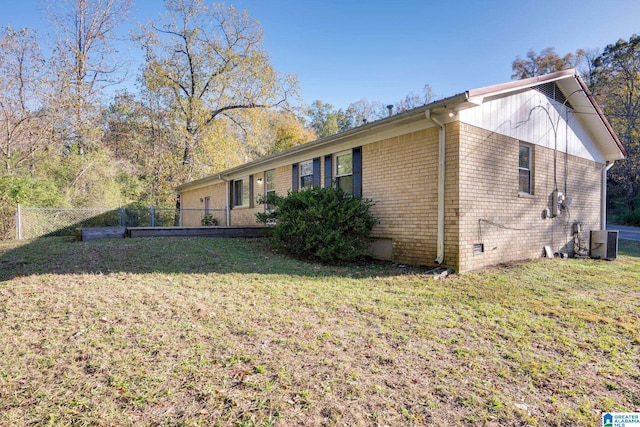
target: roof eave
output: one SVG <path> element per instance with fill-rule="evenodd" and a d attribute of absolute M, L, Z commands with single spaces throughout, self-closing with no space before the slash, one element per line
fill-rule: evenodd
<path fill-rule="evenodd" d="M 618 160 L 623 159 L 627 157 L 627 152 L 611 125 L 605 116 L 602 110 L 585 83 L 582 79 L 578 73 L 574 72 L 574 77 L 589 100 L 590 101 L 598 116 L 609 133 L 616 144 L 621 154 L 622 158 L 612 159 L 607 160 Z"/>
<path fill-rule="evenodd" d="M 411 122 L 422 119 L 426 111 L 441 108 L 452 108 L 468 100 L 468 91 L 456 95 L 438 100 L 426 105 L 363 125 L 340 133 L 315 140 L 265 156 L 247 163 L 227 169 L 200 179 L 179 185 L 174 189 L 179 192 L 198 188 L 206 185 L 224 182 L 223 178 L 241 173 L 244 171 L 257 168 L 262 165 L 312 150 L 363 134 L 371 133 L 400 123 Z"/>
<path fill-rule="evenodd" d="M 605 160 L 612 161 L 623 159 L 627 156 L 627 152 L 609 122 L 606 118 L 602 110 L 585 83 L 575 69 L 568 69 L 540 76 L 489 86 L 468 91 L 469 97 L 469 102 L 479 105 L 488 97 L 493 97 L 516 91 L 523 90 L 546 83 L 572 78 L 577 82 L 580 91 L 584 93 L 596 114 L 615 144 L 618 152 L 614 154 L 612 149 L 610 154 L 605 154 Z"/>
<path fill-rule="evenodd" d="M 470 100 L 481 99 L 487 96 L 494 96 L 518 90 L 525 89 L 542 84 L 562 79 L 576 74 L 574 69 L 568 69 L 549 74 L 498 84 L 470 90 L 468 92 Z"/>
<path fill-rule="evenodd" d="M 180 185 L 175 188 L 178 192 L 190 189 L 194 189 L 211 184 L 224 182 L 226 177 L 232 176 L 280 160 L 310 151 L 350 138 L 375 132 L 400 123 L 407 123 L 422 119 L 427 110 L 444 109 L 462 109 L 482 104 L 486 98 L 526 89 L 545 83 L 573 77 L 587 97 L 602 123 L 618 149 L 618 154 L 606 156 L 608 161 L 620 160 L 627 156 L 627 152 L 593 96 L 584 82 L 575 69 L 568 69 L 545 75 L 474 89 L 432 102 L 426 105 L 330 136 L 322 138 L 281 151 L 191 182 Z"/>

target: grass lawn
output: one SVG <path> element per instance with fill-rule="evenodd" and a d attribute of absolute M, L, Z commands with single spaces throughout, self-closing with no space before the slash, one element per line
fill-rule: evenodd
<path fill-rule="evenodd" d="M 106 426 L 433 425 L 540 426 L 598 426 L 601 411 L 640 411 L 640 245 L 622 241 L 617 261 L 545 259 L 434 281 L 420 270 L 382 264 L 347 267 L 328 267 L 287 259 L 270 251 L 265 240 L 160 238 L 113 240 L 73 243 L 66 238 L 49 238 L 26 242 L 0 242 L 0 425 Z"/>

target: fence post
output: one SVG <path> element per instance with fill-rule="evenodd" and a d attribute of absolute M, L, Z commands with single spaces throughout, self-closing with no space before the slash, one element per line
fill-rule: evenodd
<path fill-rule="evenodd" d="M 22 232 L 21 211 L 21 207 L 19 203 L 17 204 L 16 217 L 16 239 L 18 240 L 22 240 Z"/>
<path fill-rule="evenodd" d="M 150 219 L 151 227 L 155 227 L 155 207 L 153 206 L 151 206 L 150 211 L 151 218 Z"/>

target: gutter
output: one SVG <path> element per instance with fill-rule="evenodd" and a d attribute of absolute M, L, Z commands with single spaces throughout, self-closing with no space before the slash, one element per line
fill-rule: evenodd
<path fill-rule="evenodd" d="M 613 166 L 615 162 L 608 162 L 603 166 L 602 171 L 601 198 L 601 219 L 600 230 L 606 230 L 607 216 L 606 208 L 607 192 L 607 173 Z"/>
<path fill-rule="evenodd" d="M 278 162 L 287 163 L 293 157 L 305 155 L 332 145 L 359 137 L 363 137 L 383 131 L 418 122 L 422 119 L 425 111 L 469 101 L 468 91 L 439 100 L 418 108 L 373 122 L 333 135 L 302 144 L 273 154 L 268 155 L 244 164 L 227 169 L 197 180 L 182 184 L 176 187 L 177 191 L 189 190 L 215 183 L 222 173 L 228 177 L 241 176 L 251 169 L 262 170 L 266 167 L 270 168 Z"/>
<path fill-rule="evenodd" d="M 446 152 L 445 148 L 446 135 L 445 126 L 440 122 L 431 116 L 432 109 L 427 109 L 425 113 L 426 119 L 439 127 L 438 160 L 438 176 L 437 189 L 438 193 L 437 202 L 437 255 L 435 262 L 439 265 L 443 264 L 444 256 L 444 233 L 445 211 L 445 156 Z"/>
<path fill-rule="evenodd" d="M 225 187 L 226 187 L 225 191 L 226 199 L 226 206 L 225 210 L 226 216 L 226 225 L 229 226 L 231 225 L 230 220 L 230 202 L 229 204 L 230 196 L 230 181 L 227 179 L 223 178 L 222 174 L 219 174 L 218 177 L 221 181 L 225 182 Z"/>

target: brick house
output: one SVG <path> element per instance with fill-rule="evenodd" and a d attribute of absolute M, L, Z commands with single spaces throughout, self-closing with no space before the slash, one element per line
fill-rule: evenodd
<path fill-rule="evenodd" d="M 356 195 L 374 200 L 373 213 L 381 223 L 374 228 L 372 248 L 378 257 L 401 263 L 420 265 L 444 264 L 462 272 L 500 263 L 542 257 L 546 245 L 554 251 L 573 253 L 575 242 L 588 241 L 588 231 L 606 228 L 606 173 L 613 161 L 625 158 L 625 150 L 581 78 L 573 69 L 537 77 L 471 90 L 328 137 L 307 143 L 177 187 L 183 209 L 210 209 L 220 225 L 256 225 L 255 213 L 266 208 L 255 201 L 258 196 L 273 191 L 282 194 L 311 186 L 339 185 Z M 190 215 L 184 210 L 183 225 L 200 225 L 201 212 Z"/>

